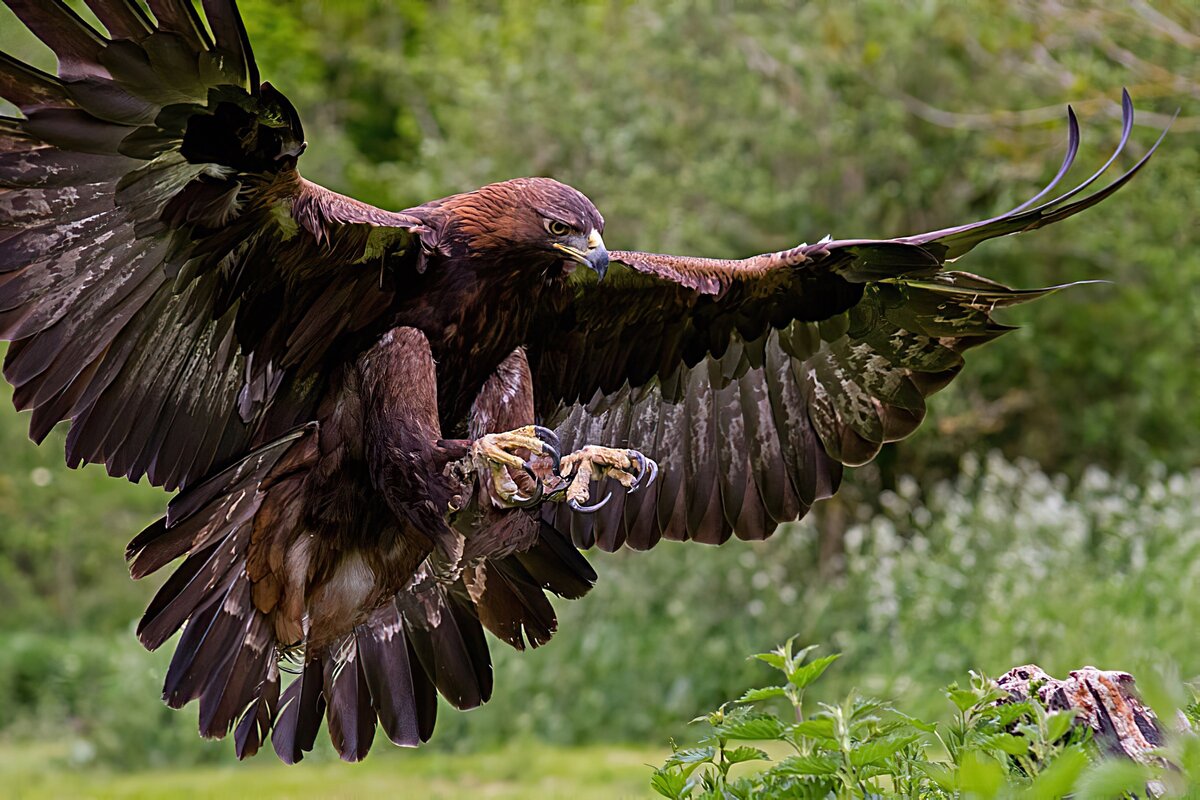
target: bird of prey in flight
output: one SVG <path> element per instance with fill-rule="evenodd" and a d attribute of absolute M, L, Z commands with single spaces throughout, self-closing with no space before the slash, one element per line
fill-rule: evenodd
<path fill-rule="evenodd" d="M 0 94 L 22 113 L 0 119 L 0 338 L 9 341 L 4 373 L 37 441 L 68 419 L 67 463 L 102 463 L 110 473 L 178 491 L 164 516 L 133 539 L 126 553 L 135 579 L 181 560 L 146 610 L 137 635 L 152 650 L 180 632 L 163 691 L 172 708 L 197 700 L 201 735 L 234 738 L 238 757 L 255 754 L 268 739 L 284 762 L 297 762 L 313 747 L 323 719 L 342 758 L 363 759 L 378 728 L 394 743 L 414 746 L 433 732 L 438 693 L 459 709 L 477 706 L 492 694 L 492 674 L 485 630 L 517 649 L 546 643 L 557 624 L 547 593 L 576 599 L 596 578 L 577 548 L 649 548 L 660 540 L 762 539 L 837 490 L 844 466 L 861 465 L 920 425 L 927 399 L 962 369 L 964 351 L 1005 333 L 992 311 L 1044 296 L 1053 289 L 1019 290 L 947 266 L 987 239 L 1042 228 L 1099 203 L 1128 181 L 1147 159 L 1090 195 L 1104 168 L 1065 194 L 1053 195 L 1080 145 L 1077 121 L 1071 112 L 1066 157 L 1050 185 L 1020 207 L 992 219 L 893 239 L 830 239 L 736 261 L 606 250 L 604 218 L 582 192 L 548 178 L 518 178 L 398 211 L 384 211 L 304 180 L 297 167 L 306 146 L 299 115 L 283 94 L 261 79 L 234 0 L 137 0 L 86 0 L 104 30 L 96 30 L 60 0 L 3 0 L 58 59 L 57 76 L 0 53 Z M 1123 136 L 1111 165 L 1130 136 L 1133 103 L 1125 95 Z"/>

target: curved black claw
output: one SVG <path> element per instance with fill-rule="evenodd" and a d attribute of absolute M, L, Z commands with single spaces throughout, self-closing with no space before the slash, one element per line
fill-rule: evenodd
<path fill-rule="evenodd" d="M 628 494 L 636 493 L 643 485 L 648 486 L 652 485 L 658 474 L 658 465 L 653 459 L 649 459 L 640 452 L 635 450 L 630 450 L 626 452 L 637 464 L 638 469 L 634 481 L 628 490 Z M 650 478 L 646 478 L 648 472 Z"/>
<path fill-rule="evenodd" d="M 543 455 L 549 455 L 552 459 L 554 473 L 558 473 L 561 466 L 560 440 L 557 434 L 552 430 L 542 426 L 534 425 L 533 429 L 538 439 L 542 442 L 543 448 Z"/>
<path fill-rule="evenodd" d="M 612 493 L 610 492 L 599 502 L 592 505 L 582 505 L 572 499 L 568 501 L 568 506 L 575 511 L 582 513 L 593 513 L 604 507 L 612 499 Z"/>
<path fill-rule="evenodd" d="M 543 454 L 551 457 L 553 465 L 553 471 L 556 475 L 561 469 L 561 453 L 557 447 L 543 441 Z"/>
<path fill-rule="evenodd" d="M 645 481 L 645 486 L 649 487 L 654 483 L 657 477 L 659 469 L 657 462 L 653 459 L 647 459 L 648 463 L 649 475 Z M 639 486 L 641 485 L 641 481 L 639 478 Z"/>
<path fill-rule="evenodd" d="M 641 481 L 647 469 L 647 459 L 643 454 L 635 450 L 627 450 L 626 453 L 637 465 L 637 470 L 633 482 L 627 491 L 627 494 L 632 494 L 637 492 L 640 487 Z"/>
<path fill-rule="evenodd" d="M 541 425 L 534 425 L 533 429 L 537 437 L 544 442 L 549 444 L 555 449 L 559 448 L 561 443 L 558 434 L 554 431 Z"/>
<path fill-rule="evenodd" d="M 534 477 L 535 487 L 535 491 L 531 497 L 523 499 L 514 498 L 511 502 L 512 506 L 518 508 L 529 508 L 537 505 L 542 502 L 544 494 L 544 490 L 541 482 Z M 532 477 L 533 473 L 527 469 L 527 471 Z"/>

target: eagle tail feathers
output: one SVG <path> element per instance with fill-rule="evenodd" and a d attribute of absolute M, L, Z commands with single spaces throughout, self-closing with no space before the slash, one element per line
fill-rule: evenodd
<path fill-rule="evenodd" d="M 166 516 L 147 527 L 130 544 L 126 552 L 134 578 L 140 578 L 179 558 L 185 558 L 152 599 L 138 627 L 138 637 L 148 649 L 157 649 L 182 628 L 164 683 L 163 700 L 174 709 L 199 699 L 199 731 L 207 738 L 223 738 L 236 726 L 235 745 L 239 758 L 257 753 L 276 718 L 281 693 L 276 611 L 280 609 L 282 590 L 270 567 L 273 538 L 292 533 L 276 495 L 286 504 L 297 495 L 292 491 L 316 457 L 316 424 L 310 424 L 289 432 L 178 495 L 171 504 Z"/>

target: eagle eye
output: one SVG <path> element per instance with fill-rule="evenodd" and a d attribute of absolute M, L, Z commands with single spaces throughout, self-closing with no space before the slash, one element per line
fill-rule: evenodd
<path fill-rule="evenodd" d="M 557 220 L 545 220 L 545 227 L 547 232 L 556 237 L 564 237 L 571 233 L 572 228 L 565 223 Z"/>

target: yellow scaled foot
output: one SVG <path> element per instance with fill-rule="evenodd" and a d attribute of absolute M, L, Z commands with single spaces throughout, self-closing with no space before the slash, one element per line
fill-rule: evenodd
<path fill-rule="evenodd" d="M 484 435 L 472 443 L 469 458 L 480 478 L 490 483 L 493 503 L 499 507 L 529 507 L 540 502 L 544 493 L 542 482 L 529 460 L 519 453 L 525 452 L 533 456 L 544 456 L 551 459 L 556 469 L 559 463 L 558 438 L 554 432 L 541 426 L 529 425 L 508 432 Z M 524 488 L 518 485 L 518 480 L 532 488 Z"/>
<path fill-rule="evenodd" d="M 565 498 L 569 507 L 580 512 L 589 513 L 599 510 L 611 499 L 611 493 L 594 505 L 586 505 L 590 497 L 590 481 L 610 477 L 617 481 L 631 494 L 637 491 L 644 485 L 648 486 L 654 482 L 658 471 L 657 463 L 635 450 L 610 448 L 592 445 L 585 447 L 562 458 L 559 473 L 561 478 L 568 481 L 565 491 Z"/>

